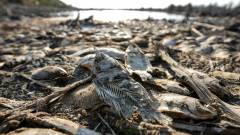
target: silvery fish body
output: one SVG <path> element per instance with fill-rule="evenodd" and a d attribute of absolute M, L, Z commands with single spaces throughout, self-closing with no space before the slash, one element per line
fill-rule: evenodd
<path fill-rule="evenodd" d="M 67 70 L 66 72 L 63 68 L 56 66 L 45 66 L 47 67 L 40 68 L 36 70 L 33 71 L 32 75 L 32 79 L 39 80 L 49 80 L 58 78 L 63 77 L 69 76 L 68 75 Z"/>
<path fill-rule="evenodd" d="M 149 60 L 144 54 L 140 48 L 136 45 L 134 44 L 130 44 L 126 50 L 125 55 L 125 66 L 131 75 L 133 74 L 137 74 L 141 79 L 143 81 L 151 80 L 152 79 L 152 75 L 150 74 L 152 71 L 152 66 Z"/>
<path fill-rule="evenodd" d="M 94 47 L 96 48 L 91 47 L 93 48 L 88 48 L 81 50 L 80 50 L 77 52 L 71 55 L 72 56 L 78 56 L 82 57 L 87 55 L 90 54 L 94 54 L 97 52 L 95 51 L 100 52 L 101 52 L 106 54 L 116 59 L 120 60 L 124 60 L 124 56 L 125 52 L 115 48 L 105 47 Z"/>
<path fill-rule="evenodd" d="M 92 69 L 95 58 L 96 55 L 94 54 L 88 54 L 88 55 L 81 57 L 79 61 L 78 60 L 78 65 L 85 67 L 91 70 Z"/>
<path fill-rule="evenodd" d="M 118 61 L 105 54 L 101 53 L 97 53 L 95 58 L 93 71 L 96 76 L 94 80 L 94 84 L 95 84 L 98 95 L 104 100 L 106 104 L 110 105 L 113 108 L 122 116 L 126 118 L 132 115 L 132 114 L 135 109 L 136 108 L 139 112 L 140 110 L 141 116 L 145 119 L 153 119 L 158 121 L 159 122 L 167 124 L 171 121 L 170 118 L 154 110 L 151 105 L 152 101 L 149 96 L 148 93 L 144 87 L 139 83 L 130 77 L 128 73 Z"/>

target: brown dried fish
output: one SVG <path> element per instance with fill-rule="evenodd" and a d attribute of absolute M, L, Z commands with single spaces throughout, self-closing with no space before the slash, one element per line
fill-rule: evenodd
<path fill-rule="evenodd" d="M 94 85 L 89 83 L 87 84 L 81 85 L 80 87 L 76 89 L 71 92 L 67 93 L 64 95 L 59 99 L 51 103 L 51 106 L 49 107 L 51 112 L 66 112 L 71 111 L 76 108 L 88 109 L 92 109 L 103 103 L 97 94 L 96 89 Z"/>
<path fill-rule="evenodd" d="M 95 51 L 100 52 L 101 52 L 106 54 L 116 59 L 120 60 L 124 60 L 124 54 L 126 53 L 120 50 L 115 48 L 105 47 L 96 47 L 94 48 L 89 48 L 82 50 L 79 51 L 71 55 L 72 56 L 82 56 L 80 57 L 90 54 L 94 54 L 97 52 Z"/>
<path fill-rule="evenodd" d="M 203 79 L 199 80 L 208 87 L 211 89 L 208 89 L 220 98 L 222 99 L 228 97 L 226 98 L 230 98 L 234 96 L 227 90 L 226 90 L 224 86 L 222 86 L 219 80 L 213 77 L 211 77 L 204 73 L 196 71 L 196 70 L 189 69 L 188 71 L 191 73 L 197 73 L 199 77 L 200 76 Z"/>
<path fill-rule="evenodd" d="M 152 105 L 152 101 L 149 96 L 145 88 L 141 84 L 137 82 L 129 76 L 127 71 L 124 69 L 120 63 L 111 57 L 105 54 L 101 53 L 97 53 L 94 63 L 94 73 L 97 77 L 93 80 L 98 94 L 104 101 L 104 102 L 112 107 L 122 116 L 126 118 L 131 116 L 136 107 L 140 112 L 142 117 L 145 119 L 155 120 L 159 122 L 159 123 L 168 124 L 171 122 L 171 118 L 164 115 L 159 112 L 156 112 Z"/>
<path fill-rule="evenodd" d="M 217 114 L 215 110 L 211 107 L 206 105 L 204 105 L 197 99 L 192 97 L 186 96 L 181 95 L 172 93 L 167 93 L 161 94 L 153 93 L 154 98 L 156 99 L 158 103 L 156 107 L 157 107 L 160 112 L 163 112 L 173 117 L 178 118 L 188 118 L 205 120 L 206 119 L 211 119 L 218 115 Z"/>
<path fill-rule="evenodd" d="M 153 79 L 153 84 L 157 86 L 158 86 L 166 91 L 179 94 L 184 95 L 189 95 L 192 93 L 188 90 L 189 89 L 180 83 L 175 81 L 174 81 L 166 79 Z"/>
<path fill-rule="evenodd" d="M 79 61 L 78 64 L 89 69 L 92 69 L 93 63 L 95 59 L 96 51 L 104 53 L 118 60 L 124 61 L 124 56 L 125 52 L 122 51 L 115 48 L 106 47 L 102 47 L 96 48 L 97 47 L 93 48 L 89 48 L 82 50 L 79 51 L 71 55 L 72 56 L 81 56 Z"/>
<path fill-rule="evenodd" d="M 10 114 L 12 115 L 10 115 L 4 119 L 0 125 L 0 133 L 4 133 L 9 131 L 11 129 L 15 129 L 22 125 L 20 124 L 23 122 L 27 123 L 29 125 L 33 125 L 41 127 L 51 128 L 55 128 L 55 129 L 63 132 L 69 134 L 76 134 L 79 127 L 79 124 L 73 122 L 69 120 L 63 119 L 56 117 L 49 116 L 49 114 L 43 112 L 33 113 L 32 113 L 28 110 L 24 111 L 15 111 Z"/>
<path fill-rule="evenodd" d="M 195 91 L 198 96 L 202 102 L 212 105 L 215 109 L 217 109 L 218 114 L 220 114 L 221 118 L 227 119 L 228 121 L 239 125 L 240 118 L 239 113 L 239 107 L 234 106 L 227 103 L 223 101 L 215 95 L 210 91 L 216 88 L 216 83 L 211 81 L 206 82 L 206 78 L 210 78 L 209 80 L 212 78 L 206 75 L 201 75 L 204 73 L 198 73 L 198 71 L 191 70 L 180 65 L 173 59 L 170 57 L 166 49 L 166 48 L 161 47 L 160 54 L 162 60 L 169 64 L 170 69 L 174 72 L 175 76 L 178 80 L 182 82 Z"/>
<path fill-rule="evenodd" d="M 8 133 L 8 135 L 68 135 L 57 131 L 52 130 L 54 129 L 39 128 L 22 128 L 18 129 L 12 132 Z"/>
<path fill-rule="evenodd" d="M 68 75 L 67 71 L 60 67 L 54 66 L 47 66 L 42 68 L 41 68 L 34 71 L 33 71 L 32 75 L 32 79 L 39 80 L 49 80 L 57 78 L 64 77 L 68 76 Z"/>
<path fill-rule="evenodd" d="M 77 63 L 80 65 L 89 69 L 92 69 L 95 58 L 96 55 L 94 54 L 89 54 L 85 56 L 80 58 L 79 62 Z"/>

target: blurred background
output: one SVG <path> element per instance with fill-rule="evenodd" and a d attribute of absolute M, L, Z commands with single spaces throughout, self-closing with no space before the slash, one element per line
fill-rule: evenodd
<path fill-rule="evenodd" d="M 240 0 L 203 0 L 199 1 L 193 0 L 170 0 L 166 1 L 154 0 L 93 0 L 33 0 L 0 0 L 0 19 L 20 19 L 23 17 L 42 17 L 70 15 L 70 16 L 75 17 L 77 16 L 78 12 L 68 12 L 71 11 L 82 11 L 80 16 L 84 18 L 93 15 L 95 19 L 109 21 L 117 21 L 129 19 L 145 19 L 149 17 L 156 19 L 173 19 L 177 20 L 182 19 L 186 17 L 207 16 L 217 17 L 230 16 L 234 16 L 236 17 L 240 15 Z M 61 14 L 51 14 L 54 13 L 58 13 L 61 12 Z M 144 12 L 138 12 L 140 11 L 146 11 Z"/>
<path fill-rule="evenodd" d="M 161 134 L 194 135 L 198 134 L 219 135 L 239 135 L 240 125 L 240 0 L 0 0 L 0 134 L 17 135 L 29 134 L 34 135 L 46 134 L 51 131 L 57 134 L 75 134 L 79 127 L 93 130 L 89 134 L 97 132 L 104 134 L 134 135 L 145 134 Z M 144 84 L 140 88 L 144 87 L 156 103 L 154 110 L 165 113 L 174 119 L 171 125 L 144 122 L 140 115 L 143 110 L 134 114 L 128 120 L 115 114 L 116 110 L 105 105 L 109 104 L 126 105 L 127 110 L 137 103 L 136 97 L 142 99 L 142 94 L 131 95 L 134 87 L 125 83 L 127 74 L 121 75 L 126 72 L 117 68 L 109 69 L 114 74 L 108 79 L 112 84 L 105 86 L 105 75 L 101 78 L 102 73 L 94 75 L 101 79 L 97 80 L 103 89 L 112 89 L 110 95 L 114 102 L 107 100 L 103 103 L 97 95 L 95 89 L 98 85 L 92 84 L 92 77 L 96 51 L 102 52 L 112 57 L 124 65 L 126 69 L 134 73 L 126 79 L 132 78 L 139 82 L 133 84 Z M 175 65 L 168 56 L 164 57 L 163 48 L 167 48 L 166 53 L 182 66 Z M 130 96 L 117 96 L 127 91 L 128 86 Z M 130 49 L 131 44 L 141 49 Z M 81 81 L 86 82 L 80 86 L 74 87 Z M 143 54 L 139 52 L 135 54 L 135 50 L 142 50 Z M 114 94 L 120 88 L 125 90 Z M 144 100 L 144 105 L 136 104 L 143 107 L 147 105 Z M 113 64 L 106 63 L 108 68 Z M 49 99 L 46 103 L 43 99 Z M 150 112 L 147 107 L 146 112 Z M 125 113 L 129 111 L 120 111 Z"/>

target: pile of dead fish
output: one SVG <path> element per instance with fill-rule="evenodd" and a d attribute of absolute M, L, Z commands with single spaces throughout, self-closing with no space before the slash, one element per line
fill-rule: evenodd
<path fill-rule="evenodd" d="M 133 20 L 128 22 L 110 23 L 94 23 L 92 18 L 84 22 L 79 23 L 77 18 L 76 20 L 64 22 L 59 25 L 42 26 L 16 25 L 6 27 L 12 31 L 4 33 L 0 40 L 0 44 L 4 44 L 0 51 L 2 55 L 0 57 L 0 133 L 13 134 L 83 134 L 99 134 L 103 133 L 122 134 L 238 134 L 240 129 L 240 75 L 239 36 L 218 26 L 197 22 L 190 24 L 172 23 L 165 21 L 143 21 Z M 16 32 L 13 37 L 10 33 Z"/>

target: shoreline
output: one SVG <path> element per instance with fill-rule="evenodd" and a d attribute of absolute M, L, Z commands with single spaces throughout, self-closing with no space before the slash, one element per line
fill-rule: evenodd
<path fill-rule="evenodd" d="M 41 17 L 45 18 L 49 17 L 53 17 L 53 14 L 56 13 L 60 12 L 71 11 L 78 10 L 78 8 L 70 7 L 70 6 L 65 7 L 61 7 L 43 6 L 29 6 L 17 4 L 8 4 L 4 5 L 0 5 L 0 21 L 7 20 L 20 20 L 26 17 L 29 18 Z"/>

